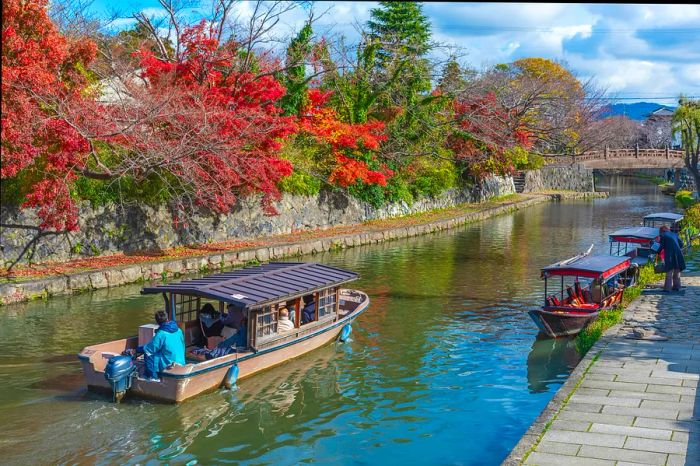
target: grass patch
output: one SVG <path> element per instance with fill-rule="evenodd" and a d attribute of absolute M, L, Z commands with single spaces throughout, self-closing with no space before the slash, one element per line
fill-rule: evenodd
<path fill-rule="evenodd" d="M 640 269 L 640 274 L 639 279 L 636 285 L 625 289 L 622 301 L 620 305 L 612 309 L 601 311 L 597 319 L 592 322 L 577 335 L 576 342 L 577 351 L 584 356 L 607 329 L 617 324 L 622 320 L 623 310 L 635 299 L 639 296 L 646 285 L 652 283 L 656 282 L 664 278 L 664 273 L 655 274 L 653 264 L 648 264 Z"/>

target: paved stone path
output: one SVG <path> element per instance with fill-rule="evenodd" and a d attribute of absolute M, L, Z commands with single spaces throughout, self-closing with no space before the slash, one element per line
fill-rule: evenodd
<path fill-rule="evenodd" d="M 682 465 L 700 465 L 700 397 L 698 390 L 700 375 L 700 277 L 683 277 L 684 290 L 666 295 L 658 289 L 649 289 L 626 310 L 623 323 L 605 341 L 601 340 L 591 351 L 600 351 L 598 358 L 592 360 L 578 387 L 551 425 L 536 448 L 524 462 L 528 465 Z M 633 329 L 643 327 L 667 337 L 667 341 L 638 340 L 625 338 Z"/>

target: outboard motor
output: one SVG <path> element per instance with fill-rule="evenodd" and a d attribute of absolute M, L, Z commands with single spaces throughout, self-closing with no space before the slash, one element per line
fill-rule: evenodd
<path fill-rule="evenodd" d="M 113 392 L 113 401 L 119 403 L 123 397 L 127 390 L 131 388 L 133 378 L 136 374 L 136 366 L 131 356 L 125 355 L 116 355 L 109 359 L 106 366 L 104 375 L 112 388 Z"/>

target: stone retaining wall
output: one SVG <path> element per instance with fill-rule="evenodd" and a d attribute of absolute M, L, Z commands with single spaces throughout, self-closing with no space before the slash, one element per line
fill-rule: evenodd
<path fill-rule="evenodd" d="M 126 266 L 20 282 L 0 284 L 0 305 L 96 289 L 105 288 L 143 281 L 160 280 L 189 273 L 220 270 L 252 263 L 261 262 L 375 243 L 402 238 L 417 236 L 448 229 L 468 223 L 511 212 L 530 206 L 554 200 L 595 197 L 605 197 L 608 193 L 567 193 L 535 196 L 482 211 L 469 213 L 452 218 L 414 226 L 390 228 L 384 230 L 334 236 L 316 240 L 255 248 L 233 252 L 218 253 L 188 258 Z"/>
<path fill-rule="evenodd" d="M 586 168 L 581 165 L 570 165 L 562 167 L 546 166 L 538 170 L 527 171 L 525 174 L 525 183 L 523 192 L 533 192 L 545 190 L 561 190 L 585 192 L 595 191 L 594 183 L 593 170 Z"/>
<path fill-rule="evenodd" d="M 284 195 L 275 206 L 280 215 L 266 216 L 256 199 L 242 200 L 228 216 L 205 213 L 195 216 L 186 229 L 174 226 L 173 215 L 166 207 L 132 206 L 124 209 L 114 206 L 92 208 L 87 202 L 81 207 L 79 217 L 80 231 L 42 238 L 33 257 L 33 262 L 64 261 L 73 258 L 125 252 L 160 250 L 181 245 L 207 243 L 293 233 L 297 231 L 321 230 L 340 225 L 358 224 L 369 220 L 403 216 L 473 202 L 479 202 L 495 197 L 515 193 L 512 177 L 491 177 L 471 190 L 450 190 L 436 198 L 419 199 L 411 205 L 401 202 L 375 208 L 340 191 L 323 191 L 315 196 Z M 0 264 L 13 261 L 32 237 L 33 230 L 0 229 Z M 3 206 L 0 212 L 0 223 L 38 225 L 35 211 L 11 209 Z"/>

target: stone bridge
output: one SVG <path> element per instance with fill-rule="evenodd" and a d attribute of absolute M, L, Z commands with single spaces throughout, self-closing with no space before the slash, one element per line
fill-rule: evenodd
<path fill-rule="evenodd" d="M 646 149 L 634 148 L 632 149 L 608 149 L 596 151 L 591 151 L 578 155 L 545 155 L 546 165 L 570 165 L 576 163 L 592 169 L 625 169 L 648 168 L 684 168 L 684 151 L 680 150 L 660 149 Z"/>

